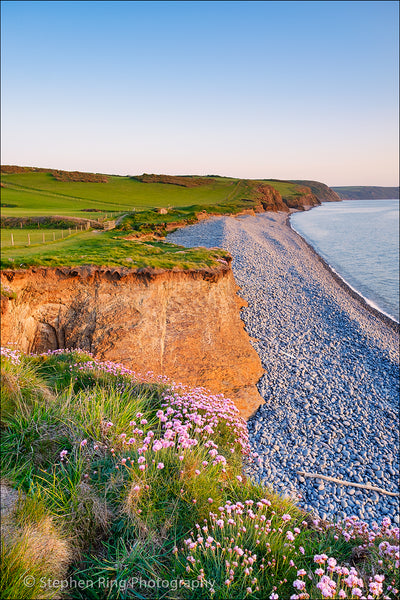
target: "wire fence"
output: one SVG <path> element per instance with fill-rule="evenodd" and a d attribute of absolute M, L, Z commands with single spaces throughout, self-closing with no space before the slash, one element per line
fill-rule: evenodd
<path fill-rule="evenodd" d="M 15 229 L 12 231 L 5 229 L 1 229 L 1 248 L 17 246 L 26 246 L 49 243 L 62 240 L 74 234 L 88 230 L 84 225 L 77 226 L 65 229 L 43 229 L 33 230 Z"/>

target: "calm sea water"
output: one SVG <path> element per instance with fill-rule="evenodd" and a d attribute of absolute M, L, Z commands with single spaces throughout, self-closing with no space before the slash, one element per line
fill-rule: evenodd
<path fill-rule="evenodd" d="M 399 200 L 348 200 L 337 203 L 326 203 L 307 212 L 296 213 L 291 216 L 292 227 L 305 238 L 336 272 L 371 304 L 399 322 Z"/>

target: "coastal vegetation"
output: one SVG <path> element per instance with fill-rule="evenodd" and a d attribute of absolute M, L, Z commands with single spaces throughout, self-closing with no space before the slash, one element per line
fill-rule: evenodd
<path fill-rule="evenodd" d="M 219 261 L 224 261 L 229 254 L 222 250 L 209 250 L 205 248 L 185 248 L 172 244 L 167 244 L 160 240 L 127 240 L 123 232 L 112 231 L 108 232 L 89 231 L 83 233 L 73 234 L 65 239 L 47 243 L 8 247 L 2 252 L 1 263 L 1 268 L 28 268 L 32 266 L 44 266 L 48 267 L 94 265 L 112 267 L 141 268 L 147 267 L 169 269 L 175 268 L 188 269 L 198 269 L 218 266 Z"/>
<path fill-rule="evenodd" d="M 91 265 L 166 268 L 179 267 L 185 269 L 215 266 L 215 260 L 223 258 L 222 254 L 207 250 L 188 250 L 160 243 L 161 239 L 170 231 L 213 215 L 236 214 L 267 210 L 288 210 L 291 206 L 301 207 L 304 202 L 318 202 L 308 188 L 288 181 L 266 180 L 245 180 L 214 176 L 172 176 L 166 175 L 114 176 L 27 167 L 1 166 L 2 200 L 1 234 L 2 238 L 2 268 L 23 268 L 34 265 L 59 266 Z"/>
<path fill-rule="evenodd" d="M 259 457 L 250 451 L 247 427 L 230 399 L 201 388 L 192 388 L 149 373 L 138 374 L 117 363 L 102 362 L 80 350 L 62 350 L 27 356 L 4 347 L 1 368 L 1 454 L 3 510 L 1 598 L 133 599 L 248 598 L 264 599 L 397 598 L 395 575 L 399 565 L 399 530 L 387 518 L 371 526 L 354 517 L 329 524 L 297 507 L 297 496 L 279 495 L 271 488 L 255 484 L 248 474 Z M 172 230 L 210 216 L 268 210 L 288 210 L 314 200 L 314 190 L 304 182 L 238 180 L 216 176 L 198 177 L 155 175 L 124 177 L 8 166 L 2 173 L 2 244 L 12 232 L 14 242 L 3 246 L 1 268 L 16 270 L 34 266 L 65 267 L 93 265 L 129 269 L 213 269 L 230 264 L 230 254 L 220 249 L 188 248 L 164 242 L 164 236 Z M 0 292 L 6 303 L 18 295 L 4 283 Z"/>
<path fill-rule="evenodd" d="M 201 388 L 191 389 L 148 373 L 140 375 L 116 364 L 99 361 L 81 351 L 60 351 L 29 357 L 14 351 L 2 349 L 2 483 L 7 508 L 3 527 L 1 596 L 5 598 L 213 598 L 322 598 L 397 597 L 395 574 L 398 567 L 398 529 L 386 518 L 380 526 L 369 527 L 352 517 L 333 525 L 310 516 L 296 507 L 294 498 L 282 497 L 255 484 L 246 476 L 246 464 L 258 458 L 250 452 L 246 427 L 233 404 L 221 395 L 211 395 Z"/>

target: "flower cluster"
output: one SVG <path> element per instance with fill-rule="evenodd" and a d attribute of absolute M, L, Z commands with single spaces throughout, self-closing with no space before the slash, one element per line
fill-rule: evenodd
<path fill-rule="evenodd" d="M 1 347 L 0 350 L 0 355 L 10 360 L 12 364 L 16 364 L 16 365 L 21 363 L 21 354 L 19 351 L 7 348 L 8 347 Z"/>

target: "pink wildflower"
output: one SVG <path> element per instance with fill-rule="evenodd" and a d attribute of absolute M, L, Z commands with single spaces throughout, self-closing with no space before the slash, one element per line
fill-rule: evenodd
<path fill-rule="evenodd" d="M 306 586 L 306 583 L 303 581 L 299 579 L 298 579 L 293 582 L 293 587 L 294 587 L 299 590 L 304 590 Z"/>

